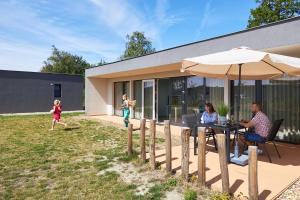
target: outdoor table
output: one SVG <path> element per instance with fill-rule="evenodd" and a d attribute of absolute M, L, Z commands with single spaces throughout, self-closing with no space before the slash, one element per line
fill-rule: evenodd
<path fill-rule="evenodd" d="M 226 134 L 226 151 L 227 161 L 230 162 L 230 135 L 231 131 L 235 131 L 235 134 L 237 134 L 238 129 L 242 128 L 244 128 L 239 125 L 238 127 L 236 124 L 229 124 L 223 125 L 212 123 L 200 123 L 196 125 L 195 124 L 195 128 L 198 133 L 198 127 L 210 128 L 215 130 L 219 130 Z M 196 141 L 196 133 L 194 136 L 194 141 Z M 197 148 L 195 145 L 194 148 Z"/>

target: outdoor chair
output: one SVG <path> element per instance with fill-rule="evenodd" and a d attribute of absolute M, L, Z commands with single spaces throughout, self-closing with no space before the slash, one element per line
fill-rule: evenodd
<path fill-rule="evenodd" d="M 268 157 L 270 163 L 272 163 L 272 161 L 268 151 L 265 145 L 267 143 L 273 143 L 275 149 L 279 158 L 281 158 L 280 154 L 274 140 L 275 140 L 275 138 L 279 130 L 281 125 L 284 120 L 285 119 L 278 119 L 280 120 L 275 120 L 273 123 L 269 133 L 265 141 L 257 144 L 258 145 L 260 145 L 261 144 L 263 148 L 263 151 L 265 151 Z"/>
<path fill-rule="evenodd" d="M 194 137 L 194 155 L 198 154 L 197 153 L 197 148 L 198 144 L 197 140 L 198 134 L 197 126 L 195 125 L 199 124 L 200 119 L 199 115 L 195 114 L 184 114 L 186 115 L 182 115 L 182 126 L 189 127 L 191 130 L 191 135 L 189 135 Z M 206 131 L 206 135 L 207 141 L 206 139 L 207 143 L 211 137 L 213 138 L 214 142 L 215 149 L 217 150 L 216 140 L 215 135 L 215 133 L 212 128 L 210 131 Z"/>
<path fill-rule="evenodd" d="M 262 142 L 256 142 L 255 145 L 257 146 L 261 145 L 263 149 L 263 152 L 266 152 L 267 155 L 270 163 L 272 163 L 272 161 L 269 153 L 265 145 L 267 143 L 273 143 L 275 149 L 279 158 L 281 158 L 280 154 L 274 140 L 275 140 L 277 134 L 284 119 L 278 119 L 280 120 L 275 120 L 273 123 L 269 133 L 265 140 Z"/>

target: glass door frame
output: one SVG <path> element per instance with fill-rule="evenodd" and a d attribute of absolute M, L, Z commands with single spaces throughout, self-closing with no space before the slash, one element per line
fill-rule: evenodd
<path fill-rule="evenodd" d="M 145 118 L 144 113 L 144 101 L 145 103 L 144 98 L 144 83 L 147 82 L 152 82 L 153 86 L 152 102 L 152 119 L 155 119 L 156 118 L 155 107 L 156 109 L 155 100 L 155 87 L 156 89 L 155 84 L 156 86 L 155 81 L 155 79 L 149 79 L 147 80 L 142 80 L 142 117 Z"/>

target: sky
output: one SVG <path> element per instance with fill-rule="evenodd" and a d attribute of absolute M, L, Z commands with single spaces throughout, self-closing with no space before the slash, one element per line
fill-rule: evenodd
<path fill-rule="evenodd" d="M 251 8 L 256 8 L 255 0 L 0 0 L 0 69 L 6 70 L 29 71 L 40 71 L 44 61 L 51 55 L 51 46 L 55 45 L 58 49 L 67 51 L 82 57 L 92 64 L 98 63 L 103 58 L 107 63 L 117 60 L 125 49 L 126 35 L 136 31 L 142 31 L 152 42 L 156 50 L 160 50 L 217 36 L 238 31 L 245 29 Z"/>

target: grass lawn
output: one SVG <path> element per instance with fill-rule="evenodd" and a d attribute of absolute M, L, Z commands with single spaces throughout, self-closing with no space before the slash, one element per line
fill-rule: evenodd
<path fill-rule="evenodd" d="M 140 186 L 134 182 L 130 183 L 124 181 L 120 177 L 122 174 L 109 169 L 121 163 L 138 163 L 138 158 L 135 156 L 129 158 L 126 154 L 127 142 L 127 134 L 126 130 L 119 129 L 108 124 L 87 120 L 74 120 L 78 114 L 64 114 L 62 119 L 70 125 L 66 129 L 58 125 L 54 131 L 49 131 L 51 122 L 51 116 L 47 115 L 19 116 L 0 117 L 0 199 L 112 199 L 161 199 L 167 191 L 170 191 L 180 184 L 180 179 L 172 177 L 163 176 L 162 180 L 157 178 L 160 170 L 152 172 L 153 183 L 147 192 L 140 194 L 136 193 L 137 188 Z M 139 135 L 135 133 L 134 138 L 134 148 L 138 148 Z M 137 167 L 140 172 L 144 171 L 148 168 L 140 168 L 142 164 L 137 164 L 132 167 Z M 194 195 L 193 192 L 186 191 L 186 195 Z M 162 139 L 157 139 L 158 144 L 165 141 Z"/>
<path fill-rule="evenodd" d="M 55 132 L 48 131 L 50 127 L 51 119 L 50 115 L 37 115 L 35 116 L 24 116 L 0 117 L 0 199 L 23 199 L 27 198 L 40 199 L 138 199 L 143 197 L 135 196 L 133 189 L 137 186 L 130 184 L 126 184 L 120 180 L 117 173 L 113 172 L 108 172 L 101 175 L 97 175 L 98 172 L 109 167 L 114 158 L 129 160 L 125 154 L 126 144 L 126 131 L 122 130 L 96 122 L 83 120 L 77 122 L 72 120 L 73 115 L 64 115 L 63 117 L 70 125 L 69 129 L 57 126 Z"/>

